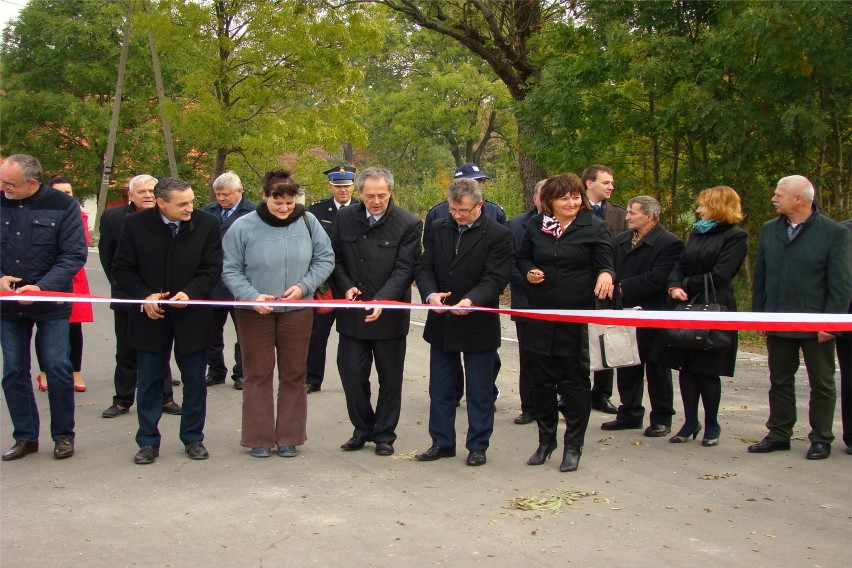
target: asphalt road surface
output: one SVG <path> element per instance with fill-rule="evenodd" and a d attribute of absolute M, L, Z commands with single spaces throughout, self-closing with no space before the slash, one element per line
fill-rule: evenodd
<path fill-rule="evenodd" d="M 134 466 L 136 412 L 106 420 L 100 413 L 111 404 L 114 347 L 111 311 L 103 304 L 96 304 L 94 324 L 85 324 L 84 375 L 89 391 L 77 394 L 77 455 L 63 462 L 52 459 L 46 394 L 36 392 L 42 418 L 41 453 L 0 465 L 0 563 L 3 567 L 134 566 L 469 566 L 661 566 L 848 567 L 852 550 L 852 459 L 838 438 L 828 461 L 807 461 L 807 381 L 802 372 L 797 391 L 800 418 L 791 452 L 749 455 L 745 446 L 764 437 L 767 412 L 767 373 L 765 356 L 741 353 L 736 377 L 724 379 L 721 414 L 722 436 L 719 447 L 705 448 L 698 443 L 669 444 L 666 438 L 644 438 L 641 430 L 603 432 L 598 425 L 612 417 L 594 411 L 578 473 L 559 473 L 560 450 L 542 467 L 524 464 L 537 445 L 536 425 L 515 426 L 511 420 L 520 412 L 517 391 L 517 344 L 504 340 L 495 426 L 486 466 L 475 469 L 464 465 L 465 405 L 459 408 L 457 420 L 459 456 L 430 463 L 414 462 L 413 453 L 428 448 L 428 347 L 415 320 L 409 336 L 401 420 L 393 458 L 375 456 L 372 443 L 359 452 L 342 452 L 338 446 L 352 435 L 335 361 L 336 335 L 332 333 L 328 370 L 322 391 L 309 395 L 309 439 L 295 459 L 254 459 L 239 444 L 241 393 L 227 384 L 209 388 L 205 441 L 212 458 L 197 463 L 186 458 L 178 436 L 178 417 L 165 415 L 159 425 L 164 437 L 159 460 L 152 466 Z M 95 252 L 89 259 L 88 272 L 94 295 L 109 293 Z M 13 444 L 5 400 L 0 415 L 3 451 Z M 510 339 L 514 328 L 506 318 L 504 335 Z M 560 503 L 564 503 L 556 513 L 543 505 Z M 835 435 L 840 436 L 839 413 L 835 420 Z"/>

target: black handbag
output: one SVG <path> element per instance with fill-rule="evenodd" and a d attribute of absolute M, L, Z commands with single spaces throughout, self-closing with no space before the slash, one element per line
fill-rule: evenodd
<path fill-rule="evenodd" d="M 666 345 L 672 347 L 690 351 L 700 351 L 715 352 L 729 350 L 732 346 L 732 338 L 730 332 L 714 329 L 663 328 L 660 333 L 660 339 Z M 717 302 L 715 287 L 709 274 L 704 274 L 704 304 L 683 302 L 674 309 L 678 311 L 709 312 L 720 312 L 728 310 Z"/>

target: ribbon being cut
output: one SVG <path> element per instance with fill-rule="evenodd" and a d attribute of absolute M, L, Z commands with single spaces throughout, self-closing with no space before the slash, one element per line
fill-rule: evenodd
<path fill-rule="evenodd" d="M 852 314 L 740 312 L 709 312 L 618 310 L 583 310 L 497 309 L 472 306 L 464 309 L 472 311 L 489 311 L 511 316 L 576 323 L 591 323 L 660 328 L 681 328 L 769 331 L 792 331 L 823 332 L 852 331 Z M 382 301 L 356 302 L 345 300 L 332 300 L 328 301 L 308 300 L 264 302 L 246 301 L 218 301 L 200 300 L 178 301 L 160 300 L 160 304 L 224 306 L 285 305 L 302 305 L 313 308 L 324 307 L 343 309 L 370 309 L 374 308 L 422 310 L 441 309 L 446 310 L 448 306 L 433 306 L 422 304 Z M 118 299 L 100 296 L 53 292 L 40 292 L 21 294 L 11 291 L 0 292 L 0 301 L 45 302 L 76 302 L 144 304 L 144 300 Z"/>

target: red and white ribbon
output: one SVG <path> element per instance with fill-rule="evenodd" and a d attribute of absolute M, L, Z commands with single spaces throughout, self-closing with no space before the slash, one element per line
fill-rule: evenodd
<path fill-rule="evenodd" d="M 659 328 L 678 328 L 683 327 L 707 329 L 803 332 L 829 331 L 852 331 L 852 314 L 773 313 L 765 312 L 705 312 L 683 311 L 617 310 L 498 309 L 472 306 L 465 310 L 488 312 L 550 321 Z M 162 300 L 156 303 L 167 305 L 171 304 L 232 307 L 253 307 L 259 305 L 278 307 L 327 307 L 349 309 L 370 309 L 449 310 L 452 306 L 438 306 L 390 301 L 307 300 L 259 302 L 255 301 L 222 301 L 200 300 L 176 301 Z M 145 300 L 119 299 L 97 296 L 55 292 L 33 292 L 21 294 L 13 292 L 0 292 L 0 301 L 117 303 L 144 304 Z"/>

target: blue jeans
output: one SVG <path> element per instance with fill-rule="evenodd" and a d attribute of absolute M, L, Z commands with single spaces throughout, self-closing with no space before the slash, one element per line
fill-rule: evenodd
<path fill-rule="evenodd" d="M 14 428 L 13 437 L 16 441 L 37 441 L 39 437 L 40 423 L 31 377 L 31 344 L 34 325 L 38 328 L 37 338 L 39 350 L 43 358 L 42 371 L 46 373 L 50 383 L 48 394 L 51 418 L 51 437 L 55 440 L 60 437 L 74 438 L 74 414 L 75 408 L 69 340 L 69 319 L 63 319 L 36 321 L 26 318 L 14 320 L 1 320 L 0 325 L 0 340 L 3 356 L 3 371 L 2 386 Z"/>
<path fill-rule="evenodd" d="M 467 450 L 487 450 L 493 429 L 494 419 L 494 388 L 495 380 L 494 369 L 498 351 L 494 350 L 461 353 L 444 351 L 433 346 L 430 351 L 430 379 L 429 383 L 430 405 L 429 432 L 434 445 L 441 447 L 456 447 L 455 421 L 457 397 L 456 384 L 457 378 L 462 369 L 462 356 L 464 360 L 464 374 L 466 382 L 468 425 L 466 444 Z"/>
<path fill-rule="evenodd" d="M 174 338 L 174 332 L 171 328 L 165 335 L 164 342 L 159 352 L 137 351 L 138 382 L 137 387 L 137 411 L 139 426 L 135 440 L 139 446 L 151 445 L 159 447 L 161 440 L 158 423 L 162 415 L 163 397 L 163 375 L 168 372 L 171 348 Z M 180 439 L 186 446 L 192 442 L 204 440 L 203 431 L 206 415 L 206 386 L 205 381 L 206 349 L 181 354 L 175 348 L 174 357 L 180 371 L 184 394 L 180 428 Z"/>

